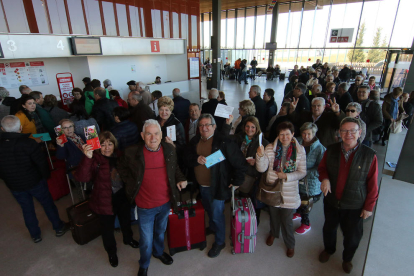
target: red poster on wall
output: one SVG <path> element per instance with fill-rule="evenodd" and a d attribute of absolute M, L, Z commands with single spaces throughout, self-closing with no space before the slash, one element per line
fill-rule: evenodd
<path fill-rule="evenodd" d="M 160 52 L 160 50 L 159 41 L 150 41 L 151 45 L 151 52 Z"/>
<path fill-rule="evenodd" d="M 57 81 L 61 99 L 62 101 L 63 106 L 66 110 L 70 109 L 68 107 L 71 102 L 72 104 L 72 102 L 74 98 L 72 92 L 74 85 L 73 81 L 72 74 L 68 72 L 64 73 L 60 73 L 56 74 Z"/>

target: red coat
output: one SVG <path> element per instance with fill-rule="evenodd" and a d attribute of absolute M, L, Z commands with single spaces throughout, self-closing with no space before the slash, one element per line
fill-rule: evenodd
<path fill-rule="evenodd" d="M 117 96 L 117 97 L 114 98 L 114 99 L 118 104 L 118 105 L 127 109 L 128 109 L 128 105 L 122 98 Z"/>
<path fill-rule="evenodd" d="M 82 182 L 86 182 L 93 181 L 93 188 L 91 196 L 89 200 L 89 205 L 92 211 L 97 214 L 106 215 L 113 215 L 112 200 L 112 187 L 110 167 L 109 160 L 104 156 L 94 151 L 93 158 L 89 159 L 88 157 L 84 156 L 81 162 L 77 168 L 74 175 L 76 180 Z"/>

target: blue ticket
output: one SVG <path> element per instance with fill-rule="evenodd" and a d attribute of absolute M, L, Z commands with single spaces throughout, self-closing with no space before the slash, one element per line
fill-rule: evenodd
<path fill-rule="evenodd" d="M 206 157 L 206 162 L 205 166 L 208 168 L 210 168 L 212 166 L 225 160 L 225 158 L 220 149 L 212 154 Z"/>
<path fill-rule="evenodd" d="M 35 138 L 39 138 L 43 141 L 51 141 L 51 138 L 49 133 L 40 133 L 38 134 L 33 134 L 32 136 Z"/>

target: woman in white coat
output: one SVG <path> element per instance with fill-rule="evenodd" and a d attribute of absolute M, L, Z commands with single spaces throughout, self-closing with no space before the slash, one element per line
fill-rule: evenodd
<path fill-rule="evenodd" d="M 281 228 L 284 241 L 287 248 L 286 255 L 291 258 L 294 254 L 295 241 L 292 217 L 294 212 L 301 204 L 298 186 L 298 181 L 306 176 L 306 153 L 304 149 L 294 137 L 294 127 L 292 123 L 288 122 L 282 122 L 278 127 L 279 134 L 273 144 L 269 144 L 266 148 L 260 146 L 257 151 L 256 160 L 256 168 L 258 172 L 264 172 L 260 182 L 257 198 L 269 206 L 270 222 L 271 231 L 269 236 L 266 241 L 267 246 L 271 246 L 275 238 L 279 238 Z"/>

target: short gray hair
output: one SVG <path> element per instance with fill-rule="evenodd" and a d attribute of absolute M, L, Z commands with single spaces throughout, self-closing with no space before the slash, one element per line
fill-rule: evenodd
<path fill-rule="evenodd" d="M 325 106 L 325 99 L 322 97 L 316 97 L 312 99 L 311 104 L 312 104 L 316 101 L 320 101 L 324 104 L 321 105 Z"/>
<path fill-rule="evenodd" d="M 346 107 L 347 110 L 349 107 L 355 107 L 357 112 L 360 113 L 362 110 L 362 108 L 360 104 L 356 102 L 350 102 Z"/>
<path fill-rule="evenodd" d="M 6 132 L 12 132 L 19 133 L 20 131 L 21 123 L 19 119 L 19 118 L 13 115 L 6 115 L 1 121 L 1 126 L 4 130 Z"/>
<path fill-rule="evenodd" d="M 363 76 L 359 75 L 358 75 L 354 78 L 356 79 L 354 80 L 359 79 L 363 80 Z"/>
<path fill-rule="evenodd" d="M 144 83 L 141 81 L 136 83 L 137 89 L 139 87 L 143 89 L 145 89 L 145 83 Z"/>
<path fill-rule="evenodd" d="M 145 133 L 145 129 L 149 126 L 153 125 L 157 126 L 162 136 L 162 133 L 161 128 L 157 120 L 151 119 L 147 119 L 149 120 L 146 120 L 143 126 L 142 132 Z"/>
<path fill-rule="evenodd" d="M 180 94 L 180 89 L 178 88 L 174 88 L 172 92 L 173 96 L 179 96 Z"/>
<path fill-rule="evenodd" d="M 105 79 L 103 82 L 104 86 L 105 85 L 111 86 L 112 84 L 110 80 L 109 79 Z"/>
<path fill-rule="evenodd" d="M 315 84 L 311 87 L 316 86 L 320 93 L 321 91 L 322 93 L 322 86 L 319 84 Z"/>
<path fill-rule="evenodd" d="M 326 78 L 330 77 L 334 78 L 333 74 L 330 74 L 326 76 Z"/>
<path fill-rule="evenodd" d="M 314 136 L 318 130 L 318 129 L 317 125 L 311 122 L 305 122 L 300 128 L 300 132 L 302 133 L 303 131 L 311 129 L 313 134 Z"/>
<path fill-rule="evenodd" d="M 203 113 L 205 114 L 201 114 L 198 120 L 198 124 L 199 126 L 199 122 L 203 119 L 209 119 L 211 120 L 211 124 L 213 125 L 217 125 L 216 124 L 214 117 L 211 114 L 207 113 Z"/>
<path fill-rule="evenodd" d="M 4 97 L 8 97 L 10 94 L 8 90 L 4 87 L 0 87 L 0 100 L 6 98 Z"/>
<path fill-rule="evenodd" d="M 345 91 L 348 91 L 349 89 L 349 84 L 345 82 L 343 82 L 339 84 L 338 89 L 341 88 Z"/>
<path fill-rule="evenodd" d="M 340 126 L 341 127 L 346 123 L 354 123 L 358 125 L 359 129 L 363 128 L 362 127 L 361 123 L 359 119 L 348 117 L 346 117 L 341 121 Z"/>
<path fill-rule="evenodd" d="M 219 97 L 219 92 L 216 88 L 212 88 L 211 90 L 210 88 L 209 94 L 212 98 L 217 99 L 218 95 Z"/>
<path fill-rule="evenodd" d="M 260 86 L 256 85 L 252 85 L 251 88 L 253 88 L 253 91 L 255 91 L 259 97 L 261 94 L 261 90 Z"/>
<path fill-rule="evenodd" d="M 135 91 L 133 91 L 129 93 L 132 93 L 132 98 L 138 101 L 142 101 L 142 96 L 138 93 L 140 92 Z"/>

